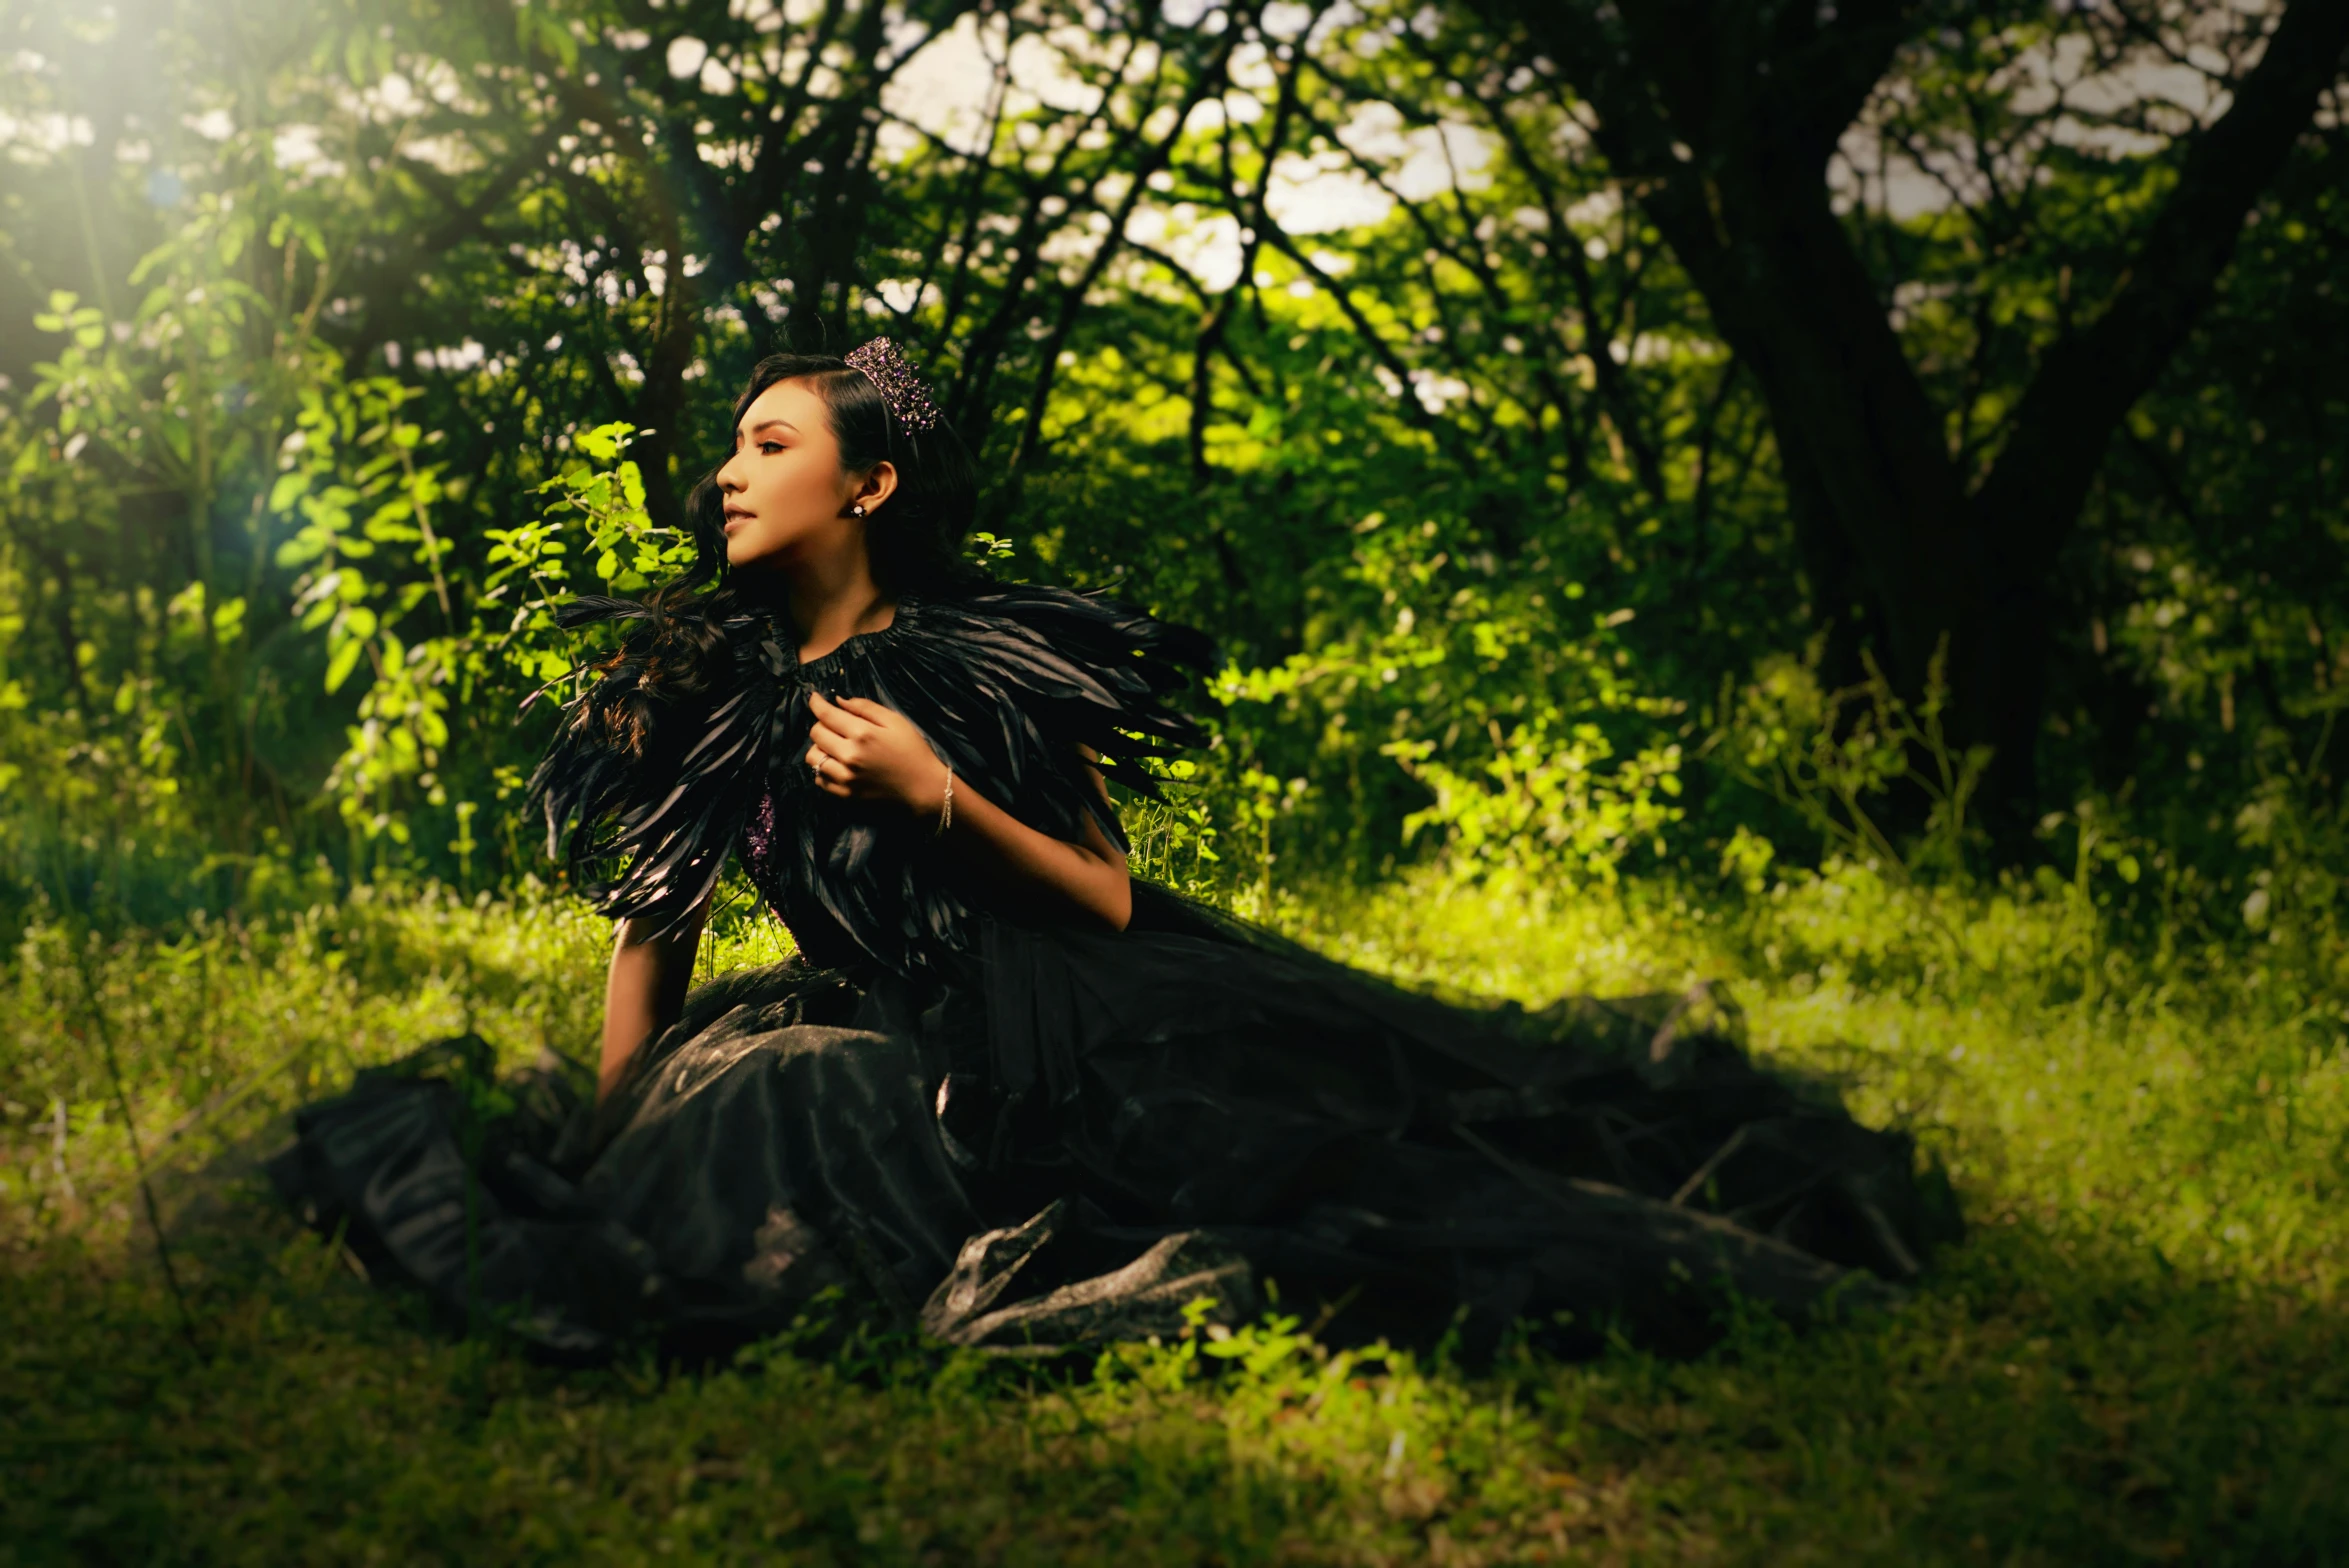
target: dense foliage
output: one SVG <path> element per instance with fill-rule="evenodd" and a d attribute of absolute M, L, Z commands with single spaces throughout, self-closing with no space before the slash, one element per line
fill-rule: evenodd
<path fill-rule="evenodd" d="M 1973 809 L 2005 865 L 2071 850 L 2030 841 L 2084 800 L 2236 905 L 2321 915 L 2331 888 L 2298 862 L 2330 845 L 2343 373 L 2331 354 L 2344 220 L 2332 86 L 2258 76 L 2266 31 L 2289 22 L 2302 60 L 2322 8 L 1860 6 L 1748 37 L 1691 11 L 1682 53 L 1810 76 L 1774 98 L 1674 76 L 1640 16 L 1480 7 L 743 4 L 124 3 L 92 10 L 13 4 L 0 117 L 11 168 L 0 235 L 5 750 L 18 885 L 145 918 L 252 898 L 268 863 L 325 850 L 347 878 L 396 865 L 492 881 L 535 864 L 504 803 L 540 732 L 512 715 L 551 657 L 513 541 L 586 551 L 547 527 L 550 496 L 606 473 L 605 541 L 665 528 L 718 444 L 725 397 L 756 354 L 889 330 L 915 347 L 985 458 L 996 569 L 1123 590 L 1220 634 L 1234 663 L 1203 816 L 1224 850 L 1370 877 L 1449 845 L 1575 875 L 1662 863 L 1709 871 L 1740 828 L 1807 859 L 1813 835 L 1713 767 L 1745 683 L 1853 684 L 1871 647 L 1895 698 L 1923 702 L 1940 645 L 1952 752 L 1991 746 Z M 1845 345 L 1934 419 L 1953 496 L 1995 510 L 2028 460 L 2078 471 L 2076 503 L 2030 513 L 2035 565 L 1995 629 L 1931 613 L 1870 561 L 1887 549 L 1935 562 L 1940 513 L 1877 508 L 1862 538 L 1813 492 L 1836 433 L 1797 360 L 1833 349 L 1847 316 L 1879 323 Z M 2159 288 L 2162 351 L 2103 425 L 2047 398 Z M 1762 322 L 1676 207 L 1680 168 L 1710 180 L 1747 273 L 1817 273 Z M 1799 256 L 1738 214 L 1796 204 L 1824 215 Z M 1886 803 L 1894 835 L 1922 828 L 1928 803 L 1898 789 Z M 1804 149 L 1795 170 L 1751 166 L 1771 135 Z M 625 471 L 587 432 L 634 427 Z M 1616 100 L 1646 72 L 1663 119 Z"/>

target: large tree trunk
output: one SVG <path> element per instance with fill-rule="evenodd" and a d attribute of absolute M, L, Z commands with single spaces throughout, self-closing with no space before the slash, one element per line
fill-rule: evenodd
<path fill-rule="evenodd" d="M 1558 64 L 1599 117 L 1598 144 L 1703 292 L 1723 336 L 1757 375 L 1769 406 L 1816 615 L 1833 627 L 1833 645 L 1853 657 L 1864 638 L 1907 692 L 1920 692 L 1937 649 L 1947 646 L 1953 739 L 1995 748 L 1985 796 L 1995 834 L 2012 850 L 2036 813 L 2035 753 L 2048 683 L 2050 576 L 2113 430 L 2158 375 L 2210 298 L 2250 206 L 2281 165 L 2349 48 L 2349 0 L 2294 0 L 2224 117 L 2195 139 L 2123 282 L 2098 318 L 2044 354 L 1991 474 L 1972 491 L 1950 456 L 1946 420 L 1916 376 L 1882 304 L 1892 281 L 1872 279 L 1829 201 L 1826 161 L 1900 47 L 1931 13 L 1913 0 L 1852 0 L 1841 8 L 1760 5 L 1747 0 L 1645 0 L 1620 7 L 1583 0 L 1476 0 L 1481 10 Z"/>

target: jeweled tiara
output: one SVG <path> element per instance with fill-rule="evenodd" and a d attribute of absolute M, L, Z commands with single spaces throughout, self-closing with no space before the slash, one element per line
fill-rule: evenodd
<path fill-rule="evenodd" d="M 877 337 L 844 355 L 844 364 L 862 373 L 877 388 L 890 412 L 905 429 L 919 433 L 936 427 L 942 418 L 923 377 L 890 337 Z"/>

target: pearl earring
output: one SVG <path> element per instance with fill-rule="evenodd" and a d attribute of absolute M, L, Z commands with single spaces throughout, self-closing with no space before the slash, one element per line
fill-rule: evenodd
<path fill-rule="evenodd" d="M 866 508 L 860 503 L 851 506 L 851 516 L 862 520 L 866 515 Z"/>

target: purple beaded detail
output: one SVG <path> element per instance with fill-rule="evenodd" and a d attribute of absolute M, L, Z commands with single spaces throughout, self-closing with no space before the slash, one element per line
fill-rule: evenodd
<path fill-rule="evenodd" d="M 942 417 L 921 374 L 889 337 L 876 337 L 846 354 L 844 364 L 862 373 L 874 385 L 901 426 L 911 431 L 921 432 L 936 428 Z"/>
<path fill-rule="evenodd" d="M 775 803 L 771 791 L 764 791 L 744 829 L 749 855 L 757 870 L 764 872 L 771 866 L 775 852 L 776 822 Z"/>
<path fill-rule="evenodd" d="M 770 788 L 763 792 L 743 830 L 745 867 L 764 898 L 780 915 L 780 904 L 776 894 L 783 881 L 780 863 L 782 847 L 778 841 L 776 802 Z"/>

